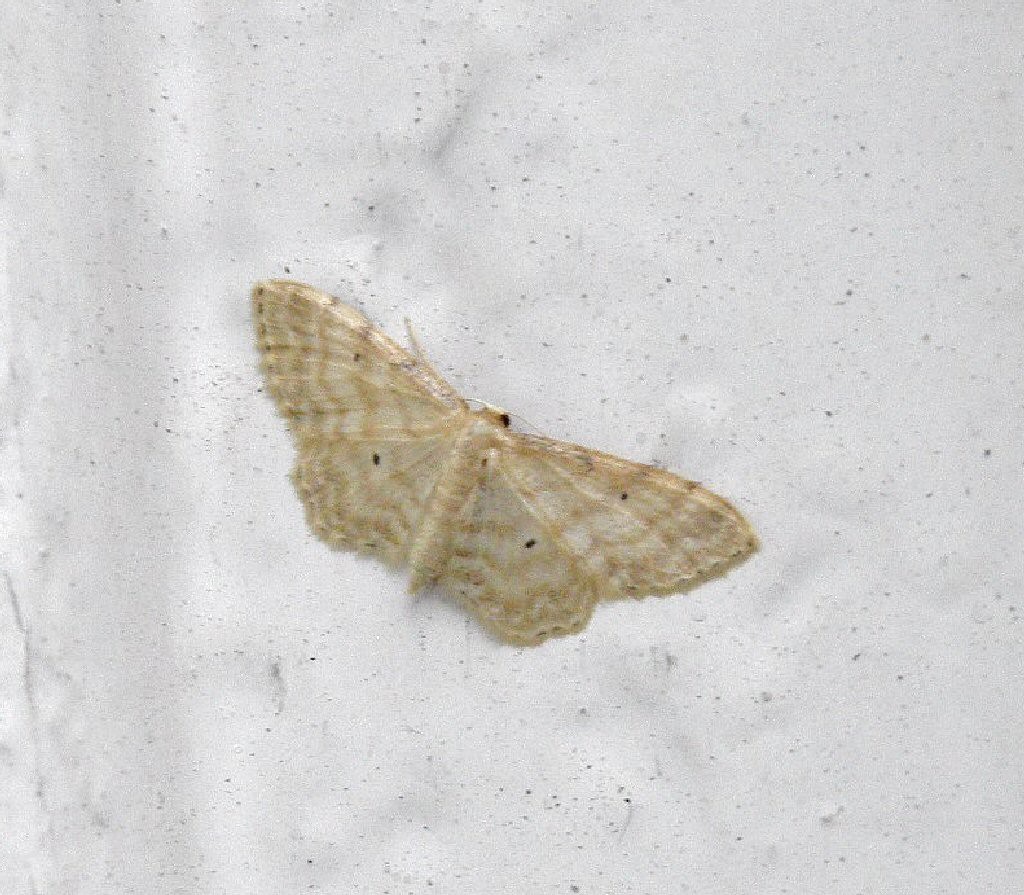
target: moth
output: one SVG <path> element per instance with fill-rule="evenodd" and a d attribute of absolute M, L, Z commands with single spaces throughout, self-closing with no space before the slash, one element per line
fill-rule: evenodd
<path fill-rule="evenodd" d="M 251 293 L 257 340 L 268 389 L 293 432 L 298 452 L 293 479 L 313 532 L 331 546 L 364 552 L 411 570 L 409 592 L 439 583 L 500 639 L 520 646 L 582 631 L 599 601 L 677 592 L 734 564 L 757 548 L 757 538 L 748 522 L 729 502 L 693 482 L 656 468 L 546 437 L 511 431 L 509 414 L 499 408 L 472 409 L 427 360 L 413 337 L 413 354 L 400 347 L 357 310 L 308 285 L 276 279 L 256 284 Z"/>

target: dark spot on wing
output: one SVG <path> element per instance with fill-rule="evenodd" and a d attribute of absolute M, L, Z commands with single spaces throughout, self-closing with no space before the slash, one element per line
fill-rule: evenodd
<path fill-rule="evenodd" d="M 359 353 L 355 353 L 353 357 L 354 362 L 359 362 L 361 359 L 361 354 Z"/>
<path fill-rule="evenodd" d="M 501 413 L 500 418 L 501 422 L 504 428 L 509 428 L 511 422 L 510 417 L 508 413 Z"/>
<path fill-rule="evenodd" d="M 620 496 L 620 499 L 624 501 L 628 499 L 628 493 L 626 492 L 622 492 Z"/>
<path fill-rule="evenodd" d="M 527 549 L 532 548 L 536 543 L 535 539 L 531 538 L 525 542 L 524 547 Z"/>
<path fill-rule="evenodd" d="M 374 453 L 372 457 L 372 461 L 375 466 L 379 466 L 381 461 L 380 454 Z"/>

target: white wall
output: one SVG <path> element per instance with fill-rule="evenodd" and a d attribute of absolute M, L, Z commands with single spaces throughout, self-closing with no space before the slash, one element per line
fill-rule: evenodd
<path fill-rule="evenodd" d="M 176 4 L 125 2 L 4 4 L 0 318 L 0 550 L 7 591 L 0 608 L 0 887 L 4 893 L 562 892 L 955 893 L 1024 891 L 1022 705 L 1022 384 L 1023 14 L 1018 3 L 734 2 Z M 247 295 L 252 280 L 287 275 L 345 295 L 396 336 L 407 316 L 439 367 L 463 393 L 509 408 L 539 431 L 673 469 L 735 500 L 759 530 L 764 550 L 730 575 L 684 596 L 601 606 L 585 634 L 526 651 L 500 646 L 438 593 L 409 599 L 402 575 L 314 541 L 287 478 L 294 449 L 258 378 Z"/>

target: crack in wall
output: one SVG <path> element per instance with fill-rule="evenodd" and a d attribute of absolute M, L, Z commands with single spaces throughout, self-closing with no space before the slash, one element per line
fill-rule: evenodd
<path fill-rule="evenodd" d="M 33 751 L 32 764 L 36 782 L 35 796 L 45 810 L 44 786 L 41 765 L 41 745 L 39 733 L 39 713 L 34 674 L 32 638 L 30 630 L 24 619 L 18 594 L 9 572 L 5 568 L 3 575 L 8 593 L 15 625 L 22 638 L 23 644 L 22 681 L 27 708 L 29 733 Z"/>

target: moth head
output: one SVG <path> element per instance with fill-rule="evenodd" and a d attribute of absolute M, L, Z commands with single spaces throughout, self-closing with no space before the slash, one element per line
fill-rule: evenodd
<path fill-rule="evenodd" d="M 482 407 L 476 412 L 494 426 L 504 429 L 508 429 L 511 425 L 511 418 L 508 412 L 501 408 L 481 401 Z"/>

